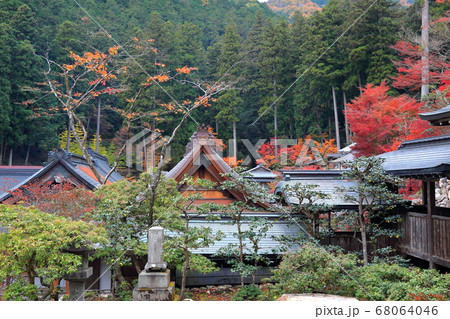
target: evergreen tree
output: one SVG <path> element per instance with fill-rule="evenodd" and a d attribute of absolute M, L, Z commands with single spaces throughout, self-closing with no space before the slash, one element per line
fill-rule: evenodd
<path fill-rule="evenodd" d="M 11 36 L 12 30 L 6 23 L 0 23 L 0 47 L 2 48 L 0 51 L 0 131 L 1 147 L 0 158 L 2 162 L 5 151 L 6 138 L 11 131 L 10 122 L 12 107 L 10 97 L 12 91 L 9 77 L 11 70 L 12 53 L 10 45 L 13 40 Z"/>
<path fill-rule="evenodd" d="M 232 83 L 238 83 L 240 74 L 239 73 L 242 55 L 241 52 L 242 44 L 242 40 L 238 33 L 237 25 L 233 22 L 227 25 L 223 39 L 221 42 L 221 47 L 220 54 L 217 59 L 217 72 L 216 77 L 220 82 L 220 80 Z M 231 122 L 232 127 L 233 149 L 234 153 L 229 156 L 237 157 L 237 141 L 236 122 L 239 121 L 239 106 L 241 106 L 243 100 L 242 100 L 237 89 L 225 91 L 219 95 L 217 102 L 215 106 L 218 112 L 215 118 L 228 127 Z"/>
<path fill-rule="evenodd" d="M 261 60 L 259 67 L 259 71 L 260 77 L 256 83 L 261 94 L 260 103 L 262 106 L 259 110 L 260 115 L 273 114 L 273 125 L 267 125 L 271 128 L 271 132 L 275 138 L 286 135 L 279 128 L 280 121 L 279 112 L 283 122 L 290 118 L 288 108 L 291 92 L 286 95 L 285 91 L 292 82 L 292 68 L 291 64 L 292 62 L 287 22 L 274 22 L 269 21 L 264 30 L 264 34 L 263 45 L 260 52 Z M 286 122 L 282 126 L 287 128 Z"/>

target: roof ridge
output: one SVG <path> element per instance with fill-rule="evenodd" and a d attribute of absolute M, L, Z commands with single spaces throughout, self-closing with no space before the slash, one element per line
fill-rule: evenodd
<path fill-rule="evenodd" d="M 428 137 L 418 139 L 410 140 L 403 141 L 401 145 L 397 148 L 399 149 L 403 148 L 403 147 L 408 145 L 419 144 L 425 142 L 437 141 L 441 140 L 445 140 L 449 139 L 450 141 L 450 134 L 446 134 L 448 135 L 443 135 Z"/>

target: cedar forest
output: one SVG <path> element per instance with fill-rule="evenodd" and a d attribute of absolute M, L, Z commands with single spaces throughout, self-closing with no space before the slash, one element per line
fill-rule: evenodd
<path fill-rule="evenodd" d="M 335 137 L 332 91 L 335 93 L 341 135 L 340 146 L 356 141 L 358 155 L 377 154 L 395 149 L 402 140 L 428 136 L 443 133 L 437 129 L 431 130 L 424 121 L 419 120 L 418 113 L 448 105 L 450 94 L 450 1 L 430 1 L 430 93 L 424 101 L 420 101 L 421 68 L 420 21 L 420 0 L 406 6 L 392 0 L 332 0 L 314 12 L 279 15 L 257 0 L 138 0 L 79 1 L 82 8 L 70 0 L 4 0 L 0 4 L 0 161 L 2 165 L 41 164 L 49 151 L 57 147 L 66 147 L 69 107 L 76 108 L 75 133 L 71 137 L 86 139 L 88 145 L 94 145 L 97 121 L 97 107 L 101 105 L 100 130 L 101 141 L 100 152 L 112 158 L 126 139 L 124 127 L 135 134 L 146 127 L 168 135 L 184 113 L 180 104 L 188 105 L 207 90 L 215 90 L 191 115 L 197 122 L 211 125 L 218 138 L 227 141 L 237 132 L 238 159 L 245 157 L 242 139 L 249 139 L 254 145 L 259 139 L 282 138 L 298 139 L 300 143 L 286 152 L 294 153 L 305 139 L 312 137 L 320 148 L 335 153 L 336 147 L 329 147 Z M 185 146 L 196 126 L 190 119 L 180 130 L 172 146 L 172 166 L 182 158 Z M 80 80 L 81 91 L 64 91 L 64 77 Z M 267 143 L 261 150 L 262 155 L 271 160 L 278 157 Z M 75 75 L 70 73 L 78 67 L 84 67 L 98 77 Z M 347 118 L 350 134 L 345 138 L 344 113 Z M 71 100 L 71 107 L 60 102 L 68 96 Z M 71 152 L 76 152 L 77 145 L 69 140 Z M 218 89 L 218 82 L 226 83 L 226 89 Z M 269 6 L 280 5 L 280 1 L 269 1 Z"/>

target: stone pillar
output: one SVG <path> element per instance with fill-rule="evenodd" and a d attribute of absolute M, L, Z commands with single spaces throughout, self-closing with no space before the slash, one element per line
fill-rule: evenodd
<path fill-rule="evenodd" d="M 133 300 L 138 301 L 168 301 L 173 299 L 173 289 L 174 285 L 170 281 L 170 270 L 167 269 L 167 265 L 163 260 L 163 251 L 164 229 L 158 226 L 150 228 L 148 232 L 148 260 L 143 271 L 139 274 L 137 287 L 133 290 Z"/>
<path fill-rule="evenodd" d="M 84 301 L 84 296 L 86 280 L 92 275 L 93 271 L 92 267 L 88 267 L 88 260 L 89 250 L 82 248 L 78 249 L 70 249 L 66 251 L 78 255 L 82 255 L 82 265 L 78 267 L 78 269 L 76 272 L 68 274 L 63 277 L 68 283 L 69 287 L 69 301 Z"/>
<path fill-rule="evenodd" d="M 150 228 L 148 232 L 148 260 L 145 266 L 145 270 L 148 272 L 165 271 L 168 265 L 163 261 L 163 252 L 164 230 L 162 227 L 156 226 Z"/>

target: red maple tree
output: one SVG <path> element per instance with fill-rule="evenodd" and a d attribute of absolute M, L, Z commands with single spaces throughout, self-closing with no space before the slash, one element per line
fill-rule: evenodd
<path fill-rule="evenodd" d="M 425 62 L 422 58 L 422 49 L 419 45 L 414 45 L 406 41 L 400 41 L 392 47 L 399 52 L 398 53 L 400 60 L 394 62 L 396 65 L 398 73 L 396 77 L 393 77 L 393 87 L 400 89 L 408 89 L 412 91 L 419 90 L 422 84 L 422 70 Z M 431 53 L 428 60 L 429 67 L 430 69 L 427 84 L 437 85 L 439 90 L 446 93 L 444 94 L 450 97 L 450 63 L 446 62 L 442 56 Z"/>
<path fill-rule="evenodd" d="M 68 180 L 63 179 L 59 184 L 52 181 L 46 181 L 36 180 L 11 191 L 9 191 L 11 195 L 4 203 L 9 205 L 18 204 L 25 206 L 32 206 L 43 212 L 70 218 L 74 220 L 90 220 L 90 214 L 94 209 L 99 197 L 93 192 L 81 187 L 78 187 Z"/>
<path fill-rule="evenodd" d="M 424 103 L 419 102 L 407 95 L 402 95 L 393 97 L 388 95 L 389 88 L 385 82 L 377 86 L 370 84 L 363 88 L 361 95 L 347 104 L 347 108 L 345 112 L 350 128 L 353 133 L 353 140 L 356 144 L 353 148 L 356 156 L 364 156 L 375 155 L 394 150 L 400 145 L 402 141 L 407 140 L 437 135 L 441 133 L 441 129 L 430 126 L 428 122 L 420 119 L 418 113 L 427 111 L 423 109 Z"/>

